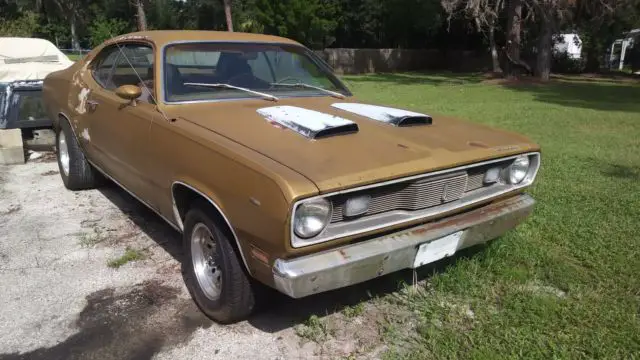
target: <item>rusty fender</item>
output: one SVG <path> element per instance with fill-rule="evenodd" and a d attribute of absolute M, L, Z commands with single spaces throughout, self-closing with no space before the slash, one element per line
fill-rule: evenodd
<path fill-rule="evenodd" d="M 288 260 L 279 259 L 274 262 L 273 271 L 276 288 L 291 297 L 298 298 L 363 282 L 385 274 L 412 267 L 419 246 L 463 230 L 457 249 L 458 250 L 489 241 L 522 223 L 532 211 L 535 201 L 528 194 L 521 194 L 513 197 L 453 216 L 358 243 L 319 253 Z"/>

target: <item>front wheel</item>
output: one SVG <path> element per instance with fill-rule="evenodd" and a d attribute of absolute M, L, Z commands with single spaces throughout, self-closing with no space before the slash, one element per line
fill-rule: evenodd
<path fill-rule="evenodd" d="M 198 202 L 186 215 L 184 226 L 184 248 L 185 258 L 182 265 L 185 282 L 192 297 L 201 310 L 210 318 L 220 323 L 230 323 L 242 320 L 249 316 L 255 305 L 255 297 L 248 274 L 244 270 L 240 261 L 228 239 L 217 223 L 209 206 L 203 202 Z"/>

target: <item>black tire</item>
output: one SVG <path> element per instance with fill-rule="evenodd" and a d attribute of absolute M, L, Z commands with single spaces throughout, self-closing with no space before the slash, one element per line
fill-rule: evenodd
<path fill-rule="evenodd" d="M 185 217 L 183 238 L 184 250 L 184 259 L 182 263 L 182 271 L 185 283 L 192 297 L 200 309 L 210 318 L 219 323 L 228 324 L 246 319 L 254 309 L 256 300 L 250 277 L 243 267 L 242 261 L 234 250 L 229 239 L 218 223 L 210 205 L 203 201 L 196 201 Z M 198 280 L 193 263 L 192 248 L 192 242 L 191 238 L 197 224 L 204 224 L 209 231 L 215 243 L 216 250 L 214 255 L 216 265 L 222 270 L 220 292 L 219 297 L 213 300 L 205 294 Z"/>
<path fill-rule="evenodd" d="M 80 147 L 67 119 L 60 119 L 59 129 L 56 134 L 56 152 L 59 171 L 66 188 L 72 190 L 81 190 L 94 188 L 105 181 L 103 177 L 96 169 L 95 170 L 87 160 Z M 63 134 L 67 149 L 69 161 L 69 167 L 68 172 L 64 169 L 61 161 L 60 142 L 61 134 Z"/>

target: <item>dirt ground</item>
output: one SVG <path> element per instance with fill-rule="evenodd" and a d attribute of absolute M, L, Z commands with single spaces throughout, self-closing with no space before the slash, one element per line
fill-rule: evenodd
<path fill-rule="evenodd" d="M 54 158 L 50 155 L 15 166 L 0 166 L 0 321 L 0 359 L 237 359 L 378 358 L 385 347 L 381 345 L 376 323 L 381 310 L 366 299 L 372 294 L 360 286 L 300 300 L 274 295 L 265 309 L 247 321 L 227 326 L 217 325 L 202 315 L 190 298 L 183 284 L 180 271 L 181 251 L 179 243 L 180 235 L 125 192 L 112 184 L 96 190 L 72 192 L 63 187 Z M 139 259 L 115 268 L 113 262 L 128 251 L 134 251 Z M 344 312 L 358 305 L 358 311 Z"/>

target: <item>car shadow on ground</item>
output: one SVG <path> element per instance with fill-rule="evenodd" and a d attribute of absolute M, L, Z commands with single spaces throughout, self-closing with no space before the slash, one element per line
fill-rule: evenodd
<path fill-rule="evenodd" d="M 99 188 L 100 193 L 123 212 L 139 229 L 160 246 L 177 261 L 182 262 L 182 257 L 181 234 L 167 223 L 159 216 L 117 185 L 109 181 L 108 183 Z"/>
<path fill-rule="evenodd" d="M 274 290 L 267 292 L 261 299 L 260 309 L 246 322 L 260 331 L 273 333 L 293 327 L 306 321 L 312 315 L 323 317 L 341 311 L 347 307 L 389 294 L 398 290 L 405 284 L 411 284 L 415 281 L 420 282 L 426 280 L 434 274 L 444 271 L 446 267 L 463 257 L 470 257 L 483 250 L 483 246 L 478 246 L 460 251 L 455 256 L 421 268 L 416 271 L 415 278 L 413 271 L 408 270 L 386 275 L 360 284 L 300 299 L 293 299 Z M 126 192 L 113 184 L 109 185 L 100 189 L 101 193 L 128 216 L 141 230 L 179 262 L 182 263 L 183 255 L 181 248 L 181 237 L 179 233 L 167 224 L 158 216 Z"/>

